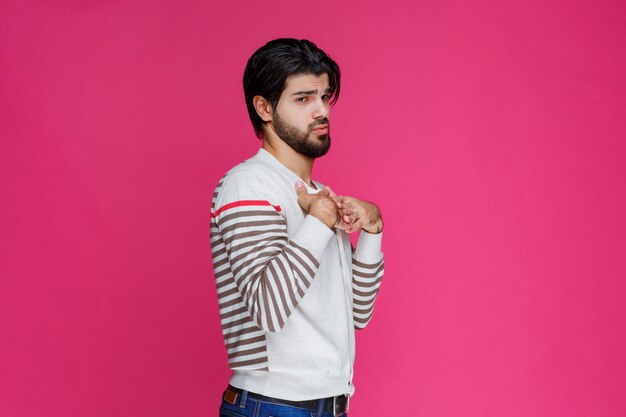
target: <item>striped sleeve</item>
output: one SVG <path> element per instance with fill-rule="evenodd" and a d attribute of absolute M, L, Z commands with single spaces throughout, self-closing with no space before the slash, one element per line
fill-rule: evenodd
<path fill-rule="evenodd" d="M 384 259 L 381 249 L 382 233 L 376 234 L 370 234 L 361 230 L 357 244 L 352 257 L 352 278 L 353 300 L 353 316 L 355 329 L 360 330 L 366 327 L 372 317 L 374 305 L 384 272 Z"/>
<path fill-rule="evenodd" d="M 234 299 L 242 301 L 250 317 L 257 327 L 267 332 L 276 332 L 283 328 L 286 322 L 305 294 L 316 274 L 321 256 L 334 233 L 314 216 L 307 216 L 297 233 L 290 239 L 287 232 L 287 226 L 281 205 L 264 191 L 267 187 L 254 176 L 239 174 L 234 178 L 227 178 L 216 193 L 212 213 L 212 245 L 215 276 L 219 287 L 222 278 L 229 278 L 223 281 L 234 283 L 226 293 L 219 292 L 220 304 L 224 303 L 226 296 L 232 295 Z"/>

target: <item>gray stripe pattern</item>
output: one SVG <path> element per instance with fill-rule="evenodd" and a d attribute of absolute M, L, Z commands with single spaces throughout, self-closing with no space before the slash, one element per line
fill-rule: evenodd
<path fill-rule="evenodd" d="M 251 205 L 247 203 L 238 206 L 234 205 L 211 218 L 211 240 L 212 258 L 221 319 L 222 332 L 228 355 L 229 368 L 240 370 L 268 370 L 266 333 L 279 331 L 304 296 L 319 267 L 319 261 L 302 244 L 289 240 L 286 222 L 281 213 L 271 205 Z M 220 201 L 220 207 L 215 206 L 220 197 L 221 181 L 213 195 L 212 214 L 222 206 L 238 201 Z"/>
<path fill-rule="evenodd" d="M 370 264 L 364 263 L 352 258 L 352 278 L 353 300 L 353 316 L 355 329 L 360 330 L 366 326 L 372 317 L 375 301 L 382 279 L 384 271 L 384 260 L 382 259 L 376 263 Z"/>

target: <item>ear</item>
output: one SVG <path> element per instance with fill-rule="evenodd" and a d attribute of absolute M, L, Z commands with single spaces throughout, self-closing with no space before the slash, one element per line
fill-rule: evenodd
<path fill-rule="evenodd" d="M 259 116 L 264 122 L 268 122 L 272 121 L 273 117 L 273 113 L 271 103 L 262 96 L 257 95 L 253 97 L 253 105 L 256 111 Z"/>

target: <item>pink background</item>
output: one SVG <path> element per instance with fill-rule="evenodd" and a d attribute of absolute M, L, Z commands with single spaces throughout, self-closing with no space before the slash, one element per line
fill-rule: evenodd
<path fill-rule="evenodd" d="M 327 1 L 313 2 L 105 1 L 0 1 L 0 413 L 3 417 L 58 416 L 214 416 L 229 374 L 221 337 L 208 240 L 210 195 L 220 176 L 259 147 L 246 113 L 240 80 L 247 57 L 267 40 L 282 36 L 310 38 L 337 60 L 343 69 L 343 95 L 332 112 L 334 147 L 316 166 L 315 177 L 343 193 L 378 202 L 385 216 L 386 275 L 371 326 L 359 333 L 353 416 L 626 416 L 626 167 L 626 7 L 621 1 Z"/>

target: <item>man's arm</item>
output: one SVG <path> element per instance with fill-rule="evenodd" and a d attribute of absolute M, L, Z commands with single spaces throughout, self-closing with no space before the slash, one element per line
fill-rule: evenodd
<path fill-rule="evenodd" d="M 382 233 L 373 235 L 362 230 L 352 257 L 352 277 L 353 299 L 353 315 L 355 328 L 360 330 L 366 327 L 372 316 L 376 298 L 384 273 L 384 259 L 381 249 L 381 243 Z"/>
<path fill-rule="evenodd" d="M 337 220 L 335 203 L 326 195 L 299 196 L 299 200 L 308 213 L 301 227 L 291 240 L 288 236 L 286 223 L 276 199 L 264 192 L 267 187 L 252 174 L 240 172 L 227 176 L 217 190 L 211 224 L 214 269 L 220 300 L 231 296 L 233 304 L 242 300 L 255 324 L 265 331 L 276 332 L 281 329 L 310 286 L 319 266 L 319 261 L 333 233 L 331 227 Z"/>
<path fill-rule="evenodd" d="M 359 330 L 365 328 L 372 316 L 376 298 L 384 272 L 384 259 L 381 248 L 383 223 L 379 208 L 374 204 L 348 196 L 339 198 L 343 208 L 345 229 L 349 232 L 361 230 L 357 244 L 352 256 L 353 317 L 355 328 Z"/>

